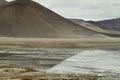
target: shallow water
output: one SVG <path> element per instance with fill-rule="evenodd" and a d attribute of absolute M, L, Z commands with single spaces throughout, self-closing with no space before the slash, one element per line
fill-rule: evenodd
<path fill-rule="evenodd" d="M 13 48 L 11 49 L 0 49 L 0 65 L 7 65 L 19 67 L 26 67 L 35 69 L 41 71 L 45 71 L 50 68 L 57 64 L 58 64 L 62 61 L 74 55 L 83 51 L 83 49 L 73 48 L 21 48 L 17 49 Z"/>
<path fill-rule="evenodd" d="M 20 67 L 25 67 L 34 69 L 40 71 L 47 72 L 45 71 L 55 66 L 56 65 L 57 65 L 63 61 L 66 60 L 71 57 L 75 55 L 75 56 L 79 54 L 83 54 L 83 52 L 88 50 L 90 51 L 94 50 L 95 51 L 99 50 L 104 52 L 105 51 L 107 51 L 111 53 L 113 52 L 114 56 L 115 54 L 117 59 L 118 58 L 117 55 L 120 55 L 120 48 L 116 47 L 108 47 L 104 48 L 85 48 L 83 49 L 79 48 L 21 48 L 17 49 L 19 48 L 4 49 L 0 49 L 0 65 L 6 65 Z M 103 59 L 105 55 L 101 55 L 103 54 L 101 53 L 100 55 L 96 55 L 95 57 L 99 56 L 103 56 Z M 111 56 L 111 54 L 106 54 L 106 55 Z M 90 54 L 92 55 L 91 52 Z M 111 60 L 112 62 L 112 57 Z"/>

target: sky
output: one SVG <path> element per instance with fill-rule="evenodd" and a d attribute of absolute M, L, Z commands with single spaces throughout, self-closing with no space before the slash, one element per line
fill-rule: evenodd
<path fill-rule="evenodd" d="M 66 18 L 74 18 L 86 20 L 95 20 L 93 21 L 103 20 L 116 18 L 120 18 L 120 0 L 32 0 L 35 1 L 50 9 L 55 12 L 61 15 Z M 7 0 L 10 1 L 12 0 Z"/>

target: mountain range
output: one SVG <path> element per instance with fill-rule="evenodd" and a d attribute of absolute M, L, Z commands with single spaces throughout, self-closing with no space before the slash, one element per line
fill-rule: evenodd
<path fill-rule="evenodd" d="M 101 28 L 109 30 L 113 30 L 120 31 L 120 18 L 116 18 L 118 19 L 112 19 L 99 21 L 86 21 L 100 27 Z"/>
<path fill-rule="evenodd" d="M 112 19 L 112 21 L 111 20 L 97 21 L 97 22 L 94 22 L 94 21 L 85 21 L 80 19 L 69 19 L 71 21 L 75 23 L 84 26 L 86 28 L 90 29 L 90 30 L 96 31 L 96 32 L 102 33 L 113 37 L 120 37 L 120 31 L 119 31 L 120 27 L 118 25 L 120 25 L 119 23 L 119 19 Z M 100 25 L 96 23 L 99 23 L 100 22 L 102 24 L 102 27 L 100 27 Z M 110 25 L 110 27 L 108 25 Z M 102 27 L 104 27 L 103 29 Z M 105 21 L 105 22 L 104 22 Z M 106 23 L 106 24 L 105 23 Z M 112 27 L 112 28 L 111 28 Z"/>

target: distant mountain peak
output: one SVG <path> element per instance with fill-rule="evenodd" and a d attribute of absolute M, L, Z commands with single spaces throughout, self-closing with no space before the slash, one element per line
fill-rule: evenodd
<path fill-rule="evenodd" d="M 120 31 L 120 18 L 115 18 L 117 19 L 111 19 L 98 21 L 88 21 L 88 22 L 98 26 L 104 29 L 113 30 Z"/>

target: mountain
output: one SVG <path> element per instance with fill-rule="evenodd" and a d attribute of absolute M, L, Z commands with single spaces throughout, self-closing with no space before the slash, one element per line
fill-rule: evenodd
<path fill-rule="evenodd" d="M 116 19 L 105 20 L 99 21 L 88 21 L 88 22 L 100 27 L 104 29 L 111 30 L 113 30 L 120 31 L 120 18 L 118 18 Z"/>
<path fill-rule="evenodd" d="M 81 25 L 76 24 L 61 16 L 55 13 L 47 8 L 46 8 L 39 4 L 33 1 L 29 0 L 14 0 L 16 1 L 9 2 L 5 5 L 0 7 L 0 34 L 1 36 L 12 37 L 31 37 L 48 38 L 72 38 L 89 37 L 106 37 L 106 36 L 97 32 L 84 27 Z"/>
<path fill-rule="evenodd" d="M 84 27 L 97 32 L 108 35 L 114 37 L 120 37 L 120 31 L 110 30 L 104 29 L 96 25 L 91 22 L 89 22 L 79 19 L 68 19 L 71 21 L 79 25 L 82 25 Z"/>

